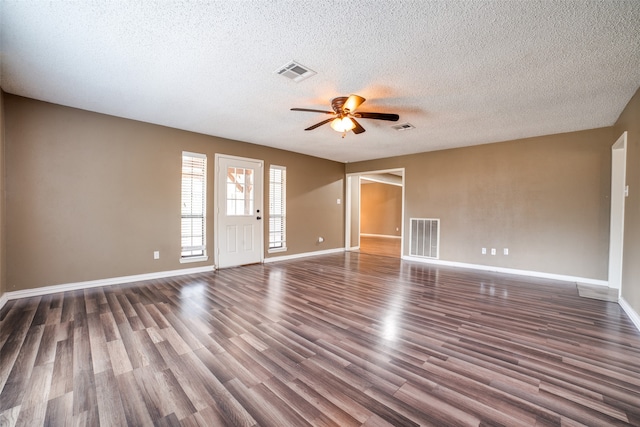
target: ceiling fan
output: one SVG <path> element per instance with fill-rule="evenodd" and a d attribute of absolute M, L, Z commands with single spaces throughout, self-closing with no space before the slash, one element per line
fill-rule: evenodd
<path fill-rule="evenodd" d="M 393 121 L 398 121 L 400 115 L 387 113 L 365 112 L 356 112 L 356 110 L 366 99 L 352 93 L 349 97 L 336 97 L 331 100 L 331 106 L 334 111 L 300 108 L 290 108 L 293 111 L 318 112 L 334 116 L 322 121 L 305 129 L 305 131 L 309 131 L 330 122 L 333 129 L 342 133 L 343 139 L 347 131 L 353 131 L 356 135 L 366 131 L 356 120 L 356 118 L 371 119 Z"/>

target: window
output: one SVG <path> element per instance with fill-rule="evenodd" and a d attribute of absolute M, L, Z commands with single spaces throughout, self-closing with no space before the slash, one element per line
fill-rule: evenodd
<path fill-rule="evenodd" d="M 182 157 L 181 209 L 181 262 L 207 261 L 206 248 L 205 220 L 206 216 L 206 155 L 197 153 L 183 152 Z"/>
<path fill-rule="evenodd" d="M 226 190 L 227 205 L 226 210 L 227 216 L 252 216 L 254 213 L 254 186 L 253 179 L 254 173 L 253 169 L 246 169 L 242 168 L 228 167 L 227 172 Z"/>
<path fill-rule="evenodd" d="M 286 251 L 286 168 L 281 166 L 270 165 L 269 192 L 269 252 Z"/>

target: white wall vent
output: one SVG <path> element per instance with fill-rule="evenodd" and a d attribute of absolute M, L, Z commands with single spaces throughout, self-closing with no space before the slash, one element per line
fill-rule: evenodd
<path fill-rule="evenodd" d="M 296 82 L 299 82 L 312 76 L 316 74 L 316 72 L 294 61 L 290 61 L 290 62 L 279 68 L 274 72 L 284 76 Z"/>
<path fill-rule="evenodd" d="M 413 256 L 438 259 L 439 257 L 439 235 L 440 229 L 439 225 L 440 219 L 410 218 L 410 255 Z"/>
<path fill-rule="evenodd" d="M 402 131 L 414 129 L 416 127 L 409 123 L 402 123 L 404 124 L 393 125 L 392 128 L 398 131 Z"/>

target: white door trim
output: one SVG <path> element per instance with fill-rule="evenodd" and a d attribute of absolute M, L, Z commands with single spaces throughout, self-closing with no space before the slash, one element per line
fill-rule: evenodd
<path fill-rule="evenodd" d="M 625 210 L 626 174 L 627 140 L 627 132 L 625 131 L 611 147 L 612 152 L 611 177 L 611 197 L 609 253 L 609 262 L 608 283 L 610 288 L 618 289 L 621 295 L 623 263 L 624 211 Z"/>
<path fill-rule="evenodd" d="M 404 248 L 405 201 L 405 189 L 406 185 L 405 178 L 406 175 L 405 168 L 401 167 L 398 168 L 394 168 L 352 173 L 346 174 L 345 211 L 345 250 L 350 250 L 353 246 L 351 235 L 352 230 L 351 223 L 351 209 L 353 201 L 352 199 L 353 195 L 351 190 L 352 180 L 354 178 L 358 179 L 358 184 L 362 176 L 388 173 L 393 172 L 402 172 L 402 184 L 401 229 L 401 257 L 404 256 Z M 358 239 L 360 235 L 360 231 L 358 229 Z M 358 207 L 360 207 L 360 203 L 358 199 Z"/>
<path fill-rule="evenodd" d="M 220 249 L 219 228 L 220 208 L 221 208 L 219 199 L 220 194 L 218 178 L 219 174 L 219 165 L 221 159 L 242 161 L 259 163 L 262 170 L 262 189 L 260 193 L 254 201 L 256 209 L 259 209 L 263 220 L 260 220 L 258 226 L 260 230 L 260 237 L 258 242 L 260 255 L 260 263 L 264 263 L 264 208 L 263 204 L 264 196 L 264 160 L 243 157 L 216 153 L 215 156 L 214 179 L 214 256 L 214 261 L 216 268 L 220 268 Z"/>

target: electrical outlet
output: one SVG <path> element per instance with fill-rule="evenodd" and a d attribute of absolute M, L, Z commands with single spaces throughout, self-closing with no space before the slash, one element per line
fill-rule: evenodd
<path fill-rule="evenodd" d="M 481 252 L 482 252 L 483 255 L 486 255 L 487 254 L 487 250 L 486 248 L 482 248 Z"/>
<path fill-rule="evenodd" d="M 159 251 L 154 251 L 153 256 L 155 260 L 159 259 L 160 258 L 160 254 Z"/>
<path fill-rule="evenodd" d="M 492 248 L 491 251 L 491 255 L 496 255 L 497 252 L 495 248 Z"/>
<path fill-rule="evenodd" d="M 509 255 L 509 250 L 508 248 L 504 248 L 503 250 L 503 254 L 505 255 Z"/>
<path fill-rule="evenodd" d="M 337 204 L 340 205 L 341 203 L 341 199 L 338 198 L 337 200 Z"/>

